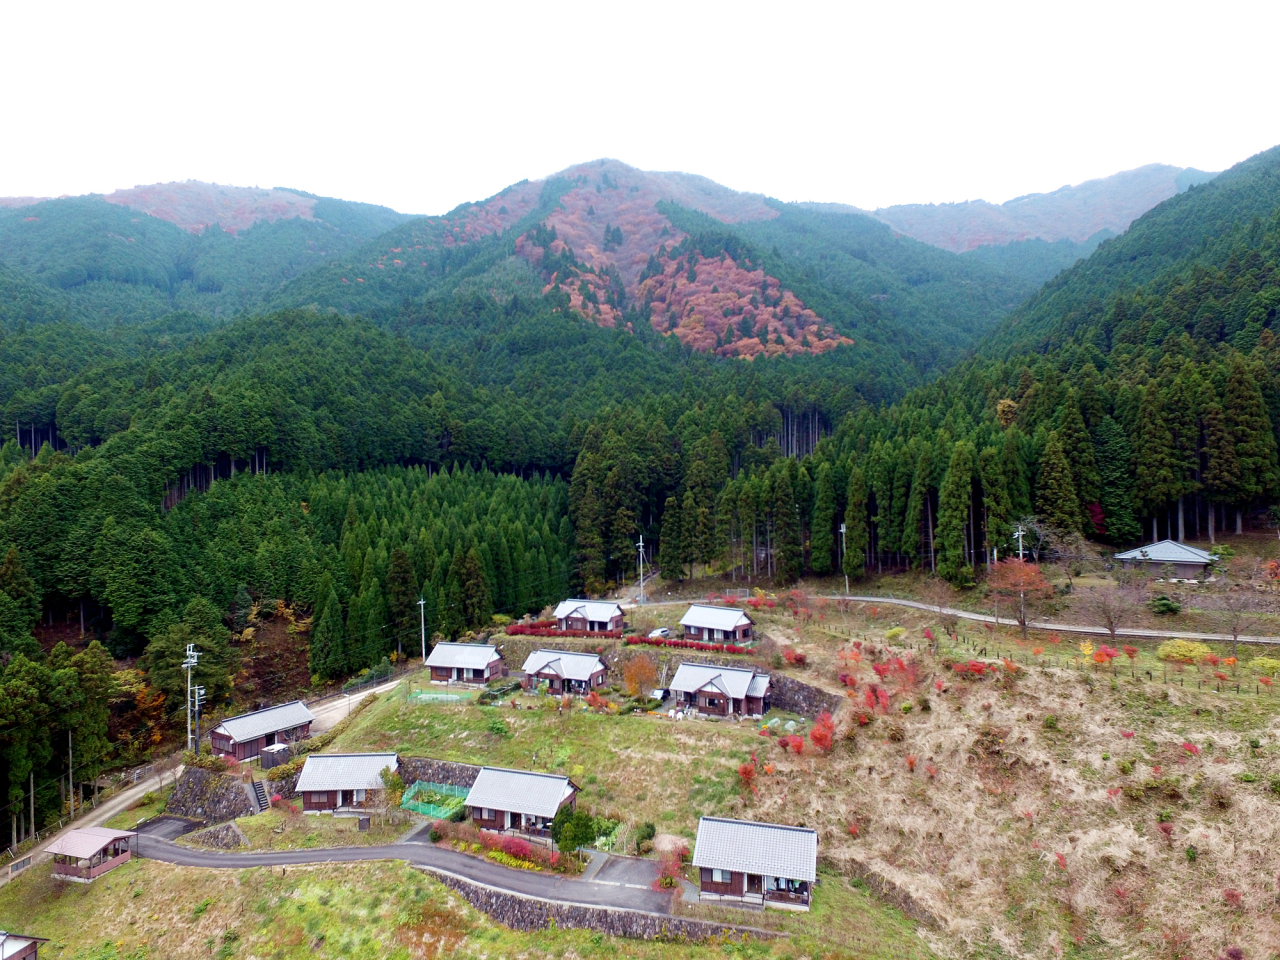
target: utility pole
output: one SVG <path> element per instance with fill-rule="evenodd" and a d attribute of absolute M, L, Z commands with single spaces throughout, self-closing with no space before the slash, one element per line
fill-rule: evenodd
<path fill-rule="evenodd" d="M 420 609 L 421 637 L 422 645 L 422 657 L 424 666 L 427 658 L 426 649 L 425 624 L 425 599 L 421 598 L 418 602 Z"/>
<path fill-rule="evenodd" d="M 644 601 L 644 545 L 643 536 L 641 533 L 639 541 L 636 545 L 638 552 L 639 588 L 638 604 L 643 605 Z"/>
<path fill-rule="evenodd" d="M 201 685 L 197 685 L 194 689 L 195 733 L 195 747 L 197 755 L 199 755 L 200 749 L 200 721 L 201 709 L 205 699 L 205 688 Z"/>
<path fill-rule="evenodd" d="M 843 562 L 846 550 L 846 524 L 842 522 L 839 527 L 841 539 L 841 549 L 840 553 L 842 570 L 844 569 Z M 847 597 L 850 592 L 848 575 L 846 571 L 844 575 L 845 583 L 845 593 Z"/>
<path fill-rule="evenodd" d="M 191 719 L 191 688 L 192 670 L 197 665 L 199 654 L 195 649 L 195 644 L 188 644 L 186 648 L 186 657 L 181 666 L 187 672 L 187 749 L 191 751 L 192 724 Z"/>
<path fill-rule="evenodd" d="M 1026 534 L 1026 532 L 1020 524 L 1014 534 L 1018 541 L 1018 554 L 1020 562 L 1024 558 L 1023 539 Z"/>

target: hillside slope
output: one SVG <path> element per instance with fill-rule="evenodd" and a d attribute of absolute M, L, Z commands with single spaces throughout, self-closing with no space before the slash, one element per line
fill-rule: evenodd
<path fill-rule="evenodd" d="M 189 182 L 141 187 L 101 197 L 76 197 L 0 206 L 0 265 L 25 274 L 40 285 L 63 292 L 67 318 L 97 325 L 158 317 L 177 308 L 218 316 L 255 308 L 282 282 L 331 257 L 343 254 L 406 218 L 390 209 L 279 190 L 262 191 Z"/>
<path fill-rule="evenodd" d="M 1062 240 L 1083 243 L 1102 230 L 1122 234 L 1135 219 L 1169 197 L 1212 179 L 1214 174 L 1162 164 L 1149 165 L 1045 193 L 1029 194 L 997 205 L 983 200 L 949 204 L 909 204 L 877 209 L 872 215 L 910 237 L 958 253 L 986 245 L 1003 245 L 1018 241 L 1037 238 L 1051 242 Z"/>
<path fill-rule="evenodd" d="M 1157 325 L 1155 315 L 1144 317 L 1145 330 L 1136 342 L 1150 346 L 1153 327 L 1156 343 L 1183 330 L 1195 334 L 1198 319 L 1202 335 L 1213 342 L 1234 336 L 1252 323 L 1252 343 L 1274 316 L 1273 291 L 1269 274 L 1241 261 L 1252 252 L 1271 260 L 1270 243 L 1264 236 L 1275 229 L 1274 218 L 1280 208 L 1280 150 L 1279 146 L 1243 161 L 1209 182 L 1168 199 L 1138 219 L 1125 234 L 1103 243 L 1091 257 L 1054 278 L 992 333 L 981 350 L 990 355 L 1005 355 L 1054 349 L 1073 339 L 1089 341 L 1103 351 L 1110 349 L 1131 308 L 1127 304 L 1116 317 L 1116 302 L 1144 288 L 1144 296 L 1163 295 L 1179 283 L 1197 288 L 1188 312 L 1170 324 Z M 1233 298 L 1237 281 L 1248 287 L 1249 301 Z M 1205 269 L 1221 271 L 1217 281 L 1206 284 Z M 1214 313 L 1213 319 L 1198 316 L 1201 307 Z M 1226 298 L 1233 299 L 1233 307 L 1221 316 Z M 1138 335 L 1131 329 L 1123 332 L 1129 339 Z M 1141 302 L 1131 306 L 1141 314 Z"/>

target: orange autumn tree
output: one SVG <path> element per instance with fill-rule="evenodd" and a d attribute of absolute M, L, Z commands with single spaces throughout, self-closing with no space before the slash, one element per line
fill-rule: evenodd
<path fill-rule="evenodd" d="M 1000 598 L 1016 601 L 1017 617 L 1024 641 L 1026 640 L 1029 611 L 1033 614 L 1043 601 L 1052 595 L 1052 587 L 1044 577 L 1037 564 L 1015 558 L 1001 561 L 996 564 L 988 578 L 989 589 Z"/>
<path fill-rule="evenodd" d="M 647 654 L 641 654 L 630 659 L 623 668 L 624 685 L 629 696 L 638 697 L 654 688 L 657 678 L 657 664 L 654 658 Z"/>

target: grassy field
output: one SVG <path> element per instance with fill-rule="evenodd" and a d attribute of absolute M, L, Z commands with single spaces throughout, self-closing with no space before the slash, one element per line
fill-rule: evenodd
<path fill-rule="evenodd" d="M 923 960 L 932 956 L 909 922 L 837 877 L 823 877 L 810 925 L 795 917 L 782 920 L 794 932 L 791 938 L 770 942 L 750 940 L 700 945 L 619 940 L 588 931 L 550 930 L 520 934 L 495 924 L 445 888 L 401 863 L 373 863 L 330 865 L 248 870 L 199 870 L 136 860 L 87 887 L 52 880 L 44 866 L 0 890 L 0 927 L 52 939 L 40 956 L 70 960 L 126 960 L 265 958 L 276 960 L 317 957 L 400 960 L 442 958 L 599 958 L 603 960 L 709 960 L 728 957 Z"/>
<path fill-rule="evenodd" d="M 253 816 L 238 818 L 235 822 L 249 842 L 249 850 L 315 849 L 331 847 L 376 845 L 394 843 L 423 820 L 402 815 L 397 822 L 389 823 L 384 818 L 373 815 L 367 832 L 358 830 L 357 818 L 351 817 L 317 816 L 271 809 Z M 178 841 L 196 845 L 193 835 L 188 835 Z"/>
<path fill-rule="evenodd" d="M 524 710 L 506 706 L 480 707 L 473 703 L 410 705 L 401 691 L 392 691 L 362 715 L 330 749 L 334 751 L 394 750 L 400 754 L 559 773 L 570 776 L 582 789 L 581 802 L 594 813 L 624 820 L 655 822 L 661 830 L 692 836 L 699 815 L 731 812 L 738 797 L 737 769 L 762 742 L 753 723 L 677 722 L 651 716 L 605 715 L 582 711 L 580 702 L 561 715 L 553 698 L 517 697 Z"/>

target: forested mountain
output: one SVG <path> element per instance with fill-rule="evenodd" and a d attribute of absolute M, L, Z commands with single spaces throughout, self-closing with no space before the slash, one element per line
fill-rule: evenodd
<path fill-rule="evenodd" d="M 1065 240 L 1083 244 L 1101 231 L 1122 234 L 1135 219 L 1168 198 L 1213 178 L 1216 174 L 1161 164 L 1148 165 L 1050 192 L 1025 195 L 996 205 L 982 200 L 945 204 L 908 204 L 877 209 L 872 215 L 900 232 L 937 247 L 959 253 L 988 245 L 999 246 L 1036 238 L 1050 242 Z"/>
<path fill-rule="evenodd" d="M 0 266 L 22 273 L 45 289 L 61 292 L 62 316 L 95 326 L 156 318 L 178 309 L 222 317 L 258 307 L 283 281 L 351 250 L 406 218 L 386 208 L 310 196 L 291 191 L 252 191 L 201 184 L 171 184 L 118 192 L 107 196 L 58 199 L 0 209 Z M 38 297 L 24 296 L 24 318 L 36 323 L 50 316 Z"/>
<path fill-rule="evenodd" d="M 536 610 L 570 591 L 598 591 L 632 571 L 640 534 L 668 579 L 697 571 L 785 584 L 800 576 L 917 565 L 970 584 L 1017 521 L 1030 525 L 1035 549 L 1073 550 L 1081 537 L 1122 544 L 1150 534 L 1211 534 L 1261 520 L 1279 493 L 1280 351 L 1274 333 L 1280 224 L 1280 148 L 1169 199 L 1018 306 L 1060 252 L 1025 242 L 1006 258 L 939 251 L 867 218 L 736 194 L 695 178 L 643 174 L 612 162 L 589 164 L 434 218 L 410 219 L 283 190 L 241 198 L 233 233 L 204 224 L 197 204 L 172 206 L 172 221 L 99 198 L 48 201 L 0 213 L 0 530 L 0 775 L 13 805 L 33 770 L 53 785 L 66 759 L 39 707 L 63 696 L 93 764 L 141 756 L 158 744 L 183 695 L 177 665 L 187 642 L 209 652 L 199 676 L 221 706 L 235 698 L 239 633 L 247 604 L 281 601 L 298 614 L 316 681 L 339 679 L 374 664 L 412 633 L 410 602 L 427 599 L 433 628 L 446 637 Z M 41 816 L 60 808 L 54 787 L 38 794 Z M 78 648 L 52 647 L 57 624 Z"/>

